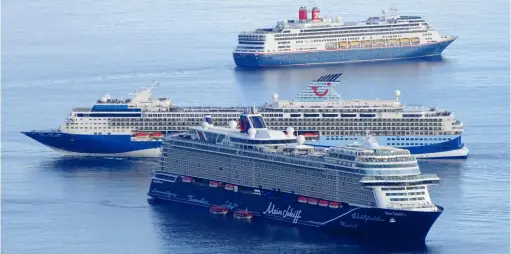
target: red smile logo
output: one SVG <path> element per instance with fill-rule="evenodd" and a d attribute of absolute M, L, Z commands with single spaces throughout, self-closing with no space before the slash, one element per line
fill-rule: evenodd
<path fill-rule="evenodd" d="M 317 86 L 313 86 L 311 87 L 316 96 L 320 97 L 324 97 L 328 92 L 328 88 L 326 89 L 322 92 L 320 92 L 317 90 L 318 88 Z M 328 81 L 327 86 L 329 86 L 332 84 L 329 82 Z"/>

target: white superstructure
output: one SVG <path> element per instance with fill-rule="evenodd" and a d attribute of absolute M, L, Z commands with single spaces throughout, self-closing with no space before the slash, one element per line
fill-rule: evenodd
<path fill-rule="evenodd" d="M 382 16 L 369 17 L 366 21 L 344 22 L 340 16 L 319 18 L 319 8 L 314 7 L 312 11 L 312 18 L 307 18 L 307 8 L 301 6 L 298 20 L 287 20 L 279 21 L 275 27 L 259 29 L 248 32 L 243 32 L 238 35 L 238 44 L 233 53 L 258 53 L 262 54 L 319 51 L 343 49 L 380 48 L 399 47 L 413 45 L 433 44 L 457 39 L 453 36 L 442 36 L 424 19 L 420 16 L 399 16 L 396 9 L 391 9 L 387 11 L 382 11 Z"/>

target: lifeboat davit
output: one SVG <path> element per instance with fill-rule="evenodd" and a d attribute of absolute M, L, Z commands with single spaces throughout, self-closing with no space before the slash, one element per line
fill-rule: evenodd
<path fill-rule="evenodd" d="M 304 196 L 300 196 L 298 199 L 298 202 L 303 203 L 307 203 L 308 199 L 308 198 Z"/>
<path fill-rule="evenodd" d="M 324 200 L 320 200 L 319 202 L 319 206 L 327 207 L 328 205 L 328 201 Z"/>
<path fill-rule="evenodd" d="M 210 212 L 210 213 L 214 214 L 218 214 L 225 215 L 228 213 L 229 209 L 225 207 L 221 206 L 211 206 L 209 210 Z"/>
<path fill-rule="evenodd" d="M 230 191 L 234 190 L 234 185 L 230 184 L 226 184 L 225 187 L 226 190 L 230 190 Z"/>
<path fill-rule="evenodd" d="M 219 186 L 219 182 L 215 181 L 210 181 L 209 184 L 210 187 L 218 187 Z"/>
<path fill-rule="evenodd" d="M 310 198 L 308 201 L 309 204 L 316 205 L 318 204 L 318 200 L 314 198 Z"/>
<path fill-rule="evenodd" d="M 340 207 L 338 202 L 335 202 L 333 201 L 329 203 L 329 207 L 332 208 L 339 208 Z"/>
<path fill-rule="evenodd" d="M 192 181 L 192 178 L 187 176 L 182 176 L 182 182 L 189 183 Z"/>
<path fill-rule="evenodd" d="M 238 210 L 234 212 L 234 218 L 241 219 L 246 219 L 250 220 L 253 216 L 254 215 L 250 212 L 246 210 Z"/>

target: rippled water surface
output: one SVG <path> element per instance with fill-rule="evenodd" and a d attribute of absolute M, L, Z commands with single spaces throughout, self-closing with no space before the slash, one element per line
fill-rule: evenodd
<path fill-rule="evenodd" d="M 471 153 L 467 160 L 428 161 L 421 163 L 423 173 L 437 173 L 443 181 L 430 192 L 434 201 L 445 207 L 445 211 L 431 230 L 424 248 L 402 252 L 461 253 L 509 253 L 509 3 L 503 0 L 491 1 L 392 1 L 402 14 L 422 14 L 440 33 L 460 36 L 446 51 L 442 59 L 338 65 L 246 71 L 236 69 L 231 56 L 239 31 L 274 25 L 277 20 L 295 17 L 300 5 L 319 5 L 324 15 L 342 15 L 344 20 L 361 20 L 379 14 L 392 3 L 372 0 L 355 2 L 322 1 L 298 3 L 291 1 L 193 1 L 180 2 L 156 0 L 122 1 L 2 0 L 2 248 L 5 253 L 258 253 L 334 252 L 351 253 L 376 253 L 390 250 L 347 241 L 317 232 L 273 224 L 241 223 L 227 219 L 212 218 L 202 210 L 152 204 L 147 199 L 150 172 L 157 165 L 155 160 L 113 159 L 77 159 L 67 158 L 21 135 L 21 130 L 56 128 L 74 106 L 88 106 L 105 93 L 121 98 L 135 89 L 158 81 L 162 85 L 154 92 L 159 97 L 169 96 L 177 105 L 250 105 L 269 101 L 275 91 L 283 98 L 291 98 L 308 82 L 326 73 L 343 72 L 343 83 L 338 89 L 344 98 L 392 98 L 394 89 L 401 89 L 403 103 L 437 106 L 452 110 L 467 126 L 463 139 Z"/>

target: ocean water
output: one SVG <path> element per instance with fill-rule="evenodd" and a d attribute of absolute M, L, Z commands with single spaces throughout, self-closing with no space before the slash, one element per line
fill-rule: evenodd
<path fill-rule="evenodd" d="M 72 2 L 60 0 L 4 0 L 2 4 L 2 141 L 1 181 L 2 204 L 2 253 L 348 253 L 509 253 L 509 233 L 509 114 L 509 2 L 504 0 L 402 1 L 385 2 L 372 0 L 355 2 L 323 1 L 308 1 L 298 4 L 294 1 L 163 1 L 77 0 Z M 342 84 L 338 89 L 344 98 L 392 98 L 394 89 L 401 89 L 401 101 L 407 104 L 426 104 L 452 110 L 467 126 L 463 139 L 470 152 L 468 160 L 442 160 L 421 162 L 423 173 L 437 173 L 443 182 L 431 190 L 432 200 L 445 207 L 445 212 L 433 226 L 422 249 L 385 248 L 352 242 L 310 230 L 275 224 L 245 223 L 211 217 L 204 210 L 148 203 L 149 174 L 156 165 L 155 160 L 70 158 L 63 156 L 21 135 L 22 130 L 57 128 L 73 107 L 89 106 L 106 92 L 114 97 L 123 97 L 137 88 L 159 82 L 154 95 L 171 98 L 177 105 L 251 105 L 269 101 L 275 91 L 282 98 L 291 98 L 308 82 L 323 74 L 343 71 Z M 310 8 L 317 4 L 325 16 L 341 15 L 344 20 L 362 20 L 394 5 L 403 14 L 421 14 L 442 34 L 460 36 L 445 52 L 442 58 L 404 61 L 272 69 L 249 71 L 236 69 L 230 53 L 237 43 L 237 32 L 275 24 L 278 20 L 295 17 L 300 6 L 305 4 Z"/>

